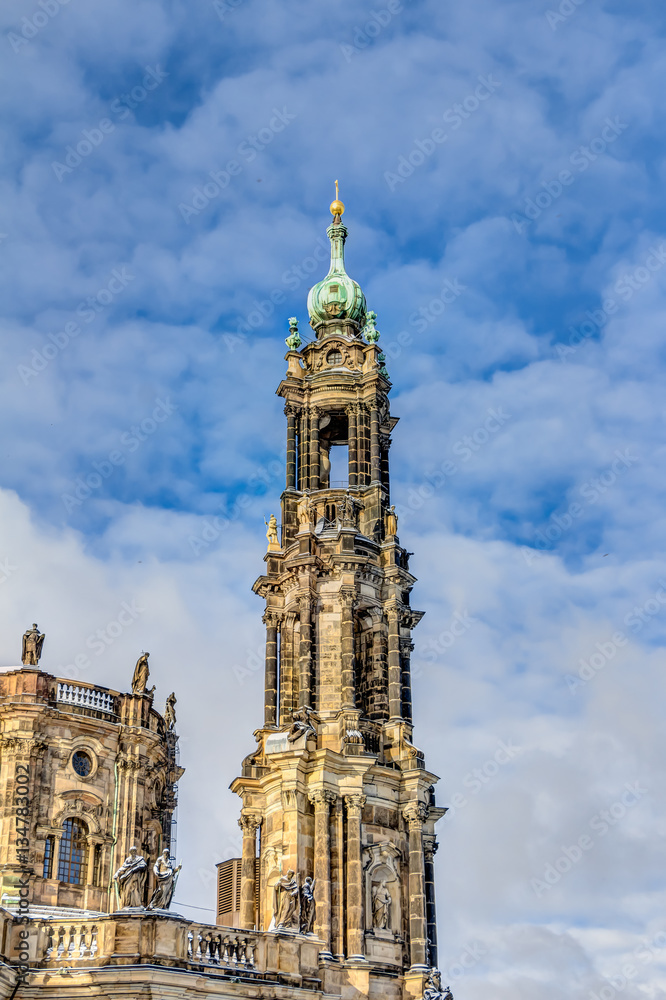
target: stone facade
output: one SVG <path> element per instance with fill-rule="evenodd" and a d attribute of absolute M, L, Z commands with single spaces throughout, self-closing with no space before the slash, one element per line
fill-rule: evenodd
<path fill-rule="evenodd" d="M 3 906 L 16 906 L 21 872 L 30 869 L 29 899 L 32 905 L 108 912 L 117 908 L 111 876 L 135 844 L 152 863 L 169 843 L 175 799 L 174 786 L 181 772 L 175 761 L 175 735 L 167 733 L 162 717 L 153 709 L 151 695 L 133 695 L 55 677 L 26 665 L 0 674 L 0 879 Z"/>

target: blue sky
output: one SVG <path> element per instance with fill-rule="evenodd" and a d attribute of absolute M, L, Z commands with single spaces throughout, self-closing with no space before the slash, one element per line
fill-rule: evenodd
<path fill-rule="evenodd" d="M 664 153 L 666 12 L 655 2 L 481 0 L 403 3 L 135 0 L 6 0 L 0 12 L 4 168 L 0 214 L 2 317 L 0 516 L 1 663 L 17 663 L 21 633 L 35 618 L 47 634 L 42 666 L 62 674 L 82 655 L 81 679 L 126 689 L 139 651 L 148 649 L 160 701 L 175 687 L 184 766 L 178 851 L 185 863 L 178 893 L 184 905 L 214 907 L 213 864 L 238 852 L 237 803 L 227 789 L 261 719 L 261 606 L 249 589 L 262 568 L 265 518 L 276 509 L 283 480 L 284 417 L 274 391 L 282 376 L 287 317 L 296 315 L 307 330 L 306 291 L 327 269 L 321 251 L 336 176 L 347 208 L 347 265 L 375 312 L 394 388 L 393 498 L 418 581 L 413 600 L 427 613 L 415 636 L 416 739 L 440 778 L 439 802 L 458 803 L 441 825 L 438 890 L 442 966 L 459 1000 L 610 996 L 666 998 L 664 749 L 662 705 L 666 608 L 664 541 L 664 307 L 666 303 L 666 210 Z M 117 620 L 123 601 L 138 609 L 132 625 L 95 654 L 88 638 Z M 452 643 L 453 622 L 466 623 Z"/>

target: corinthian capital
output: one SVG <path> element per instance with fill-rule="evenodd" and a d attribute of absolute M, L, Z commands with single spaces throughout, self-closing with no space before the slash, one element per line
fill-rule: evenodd
<path fill-rule="evenodd" d="M 262 819 L 262 815 L 257 812 L 243 810 L 239 819 L 238 824 L 242 830 L 244 835 L 255 835 L 257 828 L 261 825 Z"/>
<path fill-rule="evenodd" d="M 410 828 L 421 826 L 428 816 L 428 808 L 424 803 L 418 802 L 412 802 L 405 806 L 403 810 L 403 817 L 409 824 Z"/>
<path fill-rule="evenodd" d="M 327 789 L 318 789 L 309 793 L 309 800 L 315 807 L 315 809 L 326 807 L 327 808 L 336 801 L 337 796 L 335 792 Z"/>
<path fill-rule="evenodd" d="M 355 810 L 361 810 L 366 801 L 366 796 L 359 794 L 349 794 L 344 796 L 344 800 L 348 811 Z"/>
<path fill-rule="evenodd" d="M 263 623 L 268 627 L 278 627 L 282 619 L 281 613 L 272 609 L 267 609 L 262 617 Z"/>

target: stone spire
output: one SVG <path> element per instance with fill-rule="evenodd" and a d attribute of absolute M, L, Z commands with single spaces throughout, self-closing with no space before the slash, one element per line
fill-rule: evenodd
<path fill-rule="evenodd" d="M 303 346 L 294 317 L 290 321 L 286 374 L 277 391 L 284 400 L 287 429 L 286 468 L 279 541 L 265 553 L 265 569 L 252 588 L 265 602 L 266 639 L 264 724 L 255 734 L 257 743 L 232 786 L 242 799 L 243 856 L 241 882 L 241 923 L 244 928 L 296 933 L 309 925 L 312 912 L 305 879 L 314 879 L 314 926 L 324 992 L 370 994 L 369 976 L 387 979 L 372 988 L 396 998 L 396 975 L 406 1000 L 422 996 L 427 970 L 437 963 L 433 860 L 436 844 L 433 824 L 445 811 L 435 806 L 433 788 L 438 778 L 426 769 L 424 755 L 412 742 L 411 633 L 423 615 L 411 607 L 410 594 L 416 581 L 409 569 L 409 554 L 401 544 L 390 496 L 389 453 L 396 420 L 389 411 L 390 384 L 378 345 L 374 313 L 367 313 L 363 291 L 345 272 L 343 252 L 347 231 L 340 220 L 345 206 L 337 199 L 331 207 L 331 270 L 308 294 L 308 310 L 318 338 Z M 296 885 L 299 906 L 285 901 Z"/>

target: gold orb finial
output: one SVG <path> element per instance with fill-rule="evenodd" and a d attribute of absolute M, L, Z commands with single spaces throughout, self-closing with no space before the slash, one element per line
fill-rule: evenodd
<path fill-rule="evenodd" d="M 335 200 L 331 203 L 330 208 L 330 212 L 334 217 L 338 216 L 341 217 L 345 211 L 345 207 L 343 203 L 339 200 L 338 181 L 336 178 L 335 183 L 336 195 Z"/>

